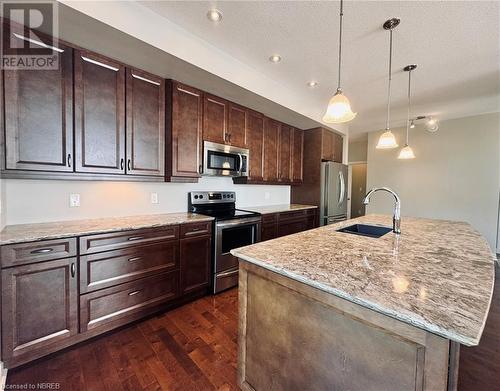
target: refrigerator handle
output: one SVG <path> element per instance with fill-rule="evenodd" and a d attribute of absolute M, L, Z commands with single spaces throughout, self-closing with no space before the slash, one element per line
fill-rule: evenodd
<path fill-rule="evenodd" d="M 339 205 L 342 203 L 343 203 L 345 196 L 345 179 L 342 171 L 339 171 L 340 186 L 340 190 Z"/>
<path fill-rule="evenodd" d="M 329 186 L 329 165 L 327 164 L 325 165 L 324 192 L 324 202 L 323 206 L 324 210 L 324 216 L 328 216 L 328 204 L 329 190 L 328 192 Z"/>

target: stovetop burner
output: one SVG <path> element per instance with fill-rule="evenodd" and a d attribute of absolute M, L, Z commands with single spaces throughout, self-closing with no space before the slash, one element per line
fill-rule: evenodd
<path fill-rule="evenodd" d="M 256 212 L 247 211 L 235 208 L 236 195 L 235 192 L 191 192 L 188 196 L 188 210 L 191 212 L 207 215 L 213 217 L 218 221 L 236 219 L 259 216 L 260 214 Z"/>

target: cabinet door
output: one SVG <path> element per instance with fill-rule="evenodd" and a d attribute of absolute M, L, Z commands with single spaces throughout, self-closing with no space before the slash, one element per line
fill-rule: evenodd
<path fill-rule="evenodd" d="M 182 294 L 186 294 L 196 290 L 208 287 L 209 283 L 209 279 L 211 262 L 211 236 L 204 236 L 202 237 L 194 237 L 180 240 L 181 289 Z"/>
<path fill-rule="evenodd" d="M 269 118 L 265 118 L 264 125 L 264 159 L 263 172 L 264 180 L 270 182 L 276 182 L 278 178 L 278 144 L 280 123 L 276 121 Z"/>
<path fill-rule="evenodd" d="M 249 177 L 256 180 L 263 180 L 263 148 L 264 126 L 264 116 L 258 112 L 248 111 L 247 130 L 247 136 L 249 152 Z"/>
<path fill-rule="evenodd" d="M 291 157 L 292 147 L 292 136 L 293 128 L 285 124 L 281 124 L 279 132 L 279 144 L 278 153 L 279 157 L 278 162 L 278 178 L 280 182 L 286 183 L 291 182 L 291 166 L 292 161 Z"/>
<path fill-rule="evenodd" d="M 229 144 L 243 148 L 247 146 L 246 132 L 247 126 L 247 110 L 240 106 L 236 105 L 232 103 L 229 103 L 228 114 L 228 127 L 226 139 L 227 137 Z"/>
<path fill-rule="evenodd" d="M 283 220 L 279 222 L 278 231 L 278 235 L 279 237 L 288 235 L 300 232 L 308 229 L 308 222 L 307 217 L 302 217 L 304 218 L 293 220 Z"/>
<path fill-rule="evenodd" d="M 303 131 L 299 129 L 293 129 L 293 138 L 292 161 L 292 183 L 303 183 L 303 158 L 304 136 Z"/>
<path fill-rule="evenodd" d="M 322 149 L 321 147 L 322 154 L 321 159 L 325 161 L 334 161 L 334 135 L 332 132 L 325 129 L 322 129 Z"/>
<path fill-rule="evenodd" d="M 203 126 L 203 140 L 224 144 L 229 142 L 227 135 L 228 104 L 224 99 L 207 94 L 204 94 Z"/>
<path fill-rule="evenodd" d="M 201 161 L 200 156 L 201 152 L 202 132 L 202 114 L 203 110 L 202 101 L 202 92 L 189 86 L 183 85 L 176 82 L 172 82 L 171 89 L 171 95 L 172 99 L 171 106 L 171 116 L 168 143 L 172 161 L 168 163 L 169 175 L 175 177 L 200 177 L 201 167 Z"/>
<path fill-rule="evenodd" d="M 32 352 L 36 351 L 65 340 L 76 334 L 78 329 L 77 317 L 78 303 L 76 269 L 77 258 L 65 259 L 15 267 L 2 270 L 2 341 L 3 359 L 8 363 L 15 360 L 21 356 L 27 357 Z"/>
<path fill-rule="evenodd" d="M 75 50 L 75 143 L 76 171 L 83 172 L 121 174 L 125 174 L 125 71 L 123 65 L 91 52 Z"/>
<path fill-rule="evenodd" d="M 343 155 L 343 137 L 337 134 L 333 134 L 333 161 L 340 163 L 342 163 Z"/>
<path fill-rule="evenodd" d="M 140 175 L 163 176 L 165 163 L 164 157 L 165 143 L 165 84 L 162 78 L 134 69 L 127 69 L 127 77 L 126 84 L 127 132 L 126 136 L 127 162 L 126 173 L 133 175 Z"/>
<path fill-rule="evenodd" d="M 261 233 L 261 241 L 264 241 L 273 239 L 277 237 L 278 235 L 278 228 L 277 223 L 270 223 L 266 224 L 262 224 Z"/>
<path fill-rule="evenodd" d="M 4 126 L 5 148 L 5 168 L 17 170 L 73 171 L 73 66 L 72 49 L 59 43 L 58 47 L 64 51 L 57 54 L 60 68 L 56 70 L 4 70 L 2 76 L 4 89 L 2 93 L 5 100 Z"/>

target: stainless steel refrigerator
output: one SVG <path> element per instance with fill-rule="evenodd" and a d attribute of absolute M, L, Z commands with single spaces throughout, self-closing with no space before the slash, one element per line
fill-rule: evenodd
<path fill-rule="evenodd" d="M 347 165 L 333 162 L 321 162 L 321 182 L 320 225 L 326 225 L 347 219 L 347 189 L 348 169 Z"/>

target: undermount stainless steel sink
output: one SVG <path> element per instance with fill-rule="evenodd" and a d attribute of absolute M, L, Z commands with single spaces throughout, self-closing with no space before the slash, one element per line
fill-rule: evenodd
<path fill-rule="evenodd" d="M 346 233 L 375 238 L 379 238 L 388 233 L 392 231 L 392 228 L 380 226 L 360 224 L 353 224 L 355 225 L 348 226 L 337 230 L 338 232 L 342 232 Z"/>

